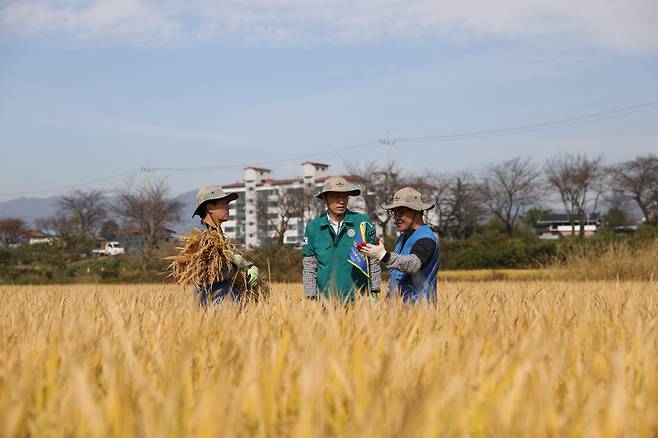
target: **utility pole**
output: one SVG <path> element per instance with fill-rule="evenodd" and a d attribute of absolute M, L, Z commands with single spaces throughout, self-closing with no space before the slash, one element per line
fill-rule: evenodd
<path fill-rule="evenodd" d="M 150 165 L 150 161 L 147 161 L 146 166 L 141 168 L 140 169 L 141 172 L 146 174 L 147 183 L 147 187 L 149 191 L 151 191 L 153 187 L 152 180 L 152 175 L 155 171 L 155 169 Z"/>
<path fill-rule="evenodd" d="M 379 140 L 379 143 L 387 146 L 387 166 L 390 168 L 392 165 L 392 146 L 395 145 L 395 140 L 390 139 L 389 132 L 387 129 L 387 134 L 386 139 L 383 139 Z"/>

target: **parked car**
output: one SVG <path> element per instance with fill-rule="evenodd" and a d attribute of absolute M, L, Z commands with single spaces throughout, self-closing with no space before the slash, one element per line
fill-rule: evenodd
<path fill-rule="evenodd" d="M 105 242 L 101 244 L 100 248 L 94 249 L 93 252 L 94 255 L 103 256 L 113 256 L 125 254 L 125 250 L 118 241 L 109 241 L 109 242 Z"/>

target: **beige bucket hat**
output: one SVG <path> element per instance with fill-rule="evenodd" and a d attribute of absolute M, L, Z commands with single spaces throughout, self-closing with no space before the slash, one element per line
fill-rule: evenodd
<path fill-rule="evenodd" d="M 430 210 L 434 207 L 434 203 L 423 203 L 421 193 L 411 187 L 405 187 L 395 192 L 392 203 L 383 205 L 382 207 L 387 210 L 391 210 L 397 207 L 406 207 L 417 211 Z"/>
<path fill-rule="evenodd" d="M 196 198 L 197 205 L 194 211 L 193 216 L 197 215 L 203 218 L 203 208 L 206 202 L 214 200 L 227 199 L 228 203 L 237 199 L 240 196 L 236 193 L 228 193 L 223 190 L 220 186 L 214 185 L 209 185 L 201 188 L 197 193 Z"/>
<path fill-rule="evenodd" d="M 334 192 L 347 193 L 351 196 L 359 196 L 361 191 L 342 177 L 330 177 L 325 181 L 323 186 L 321 192 L 316 195 L 316 198 L 323 199 L 323 195 L 328 192 Z"/>

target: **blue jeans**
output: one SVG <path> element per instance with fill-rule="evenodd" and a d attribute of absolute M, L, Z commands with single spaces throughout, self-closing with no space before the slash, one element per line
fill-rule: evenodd
<path fill-rule="evenodd" d="M 199 296 L 200 304 L 204 308 L 211 304 L 216 305 L 220 304 L 227 296 L 235 302 L 239 301 L 240 297 L 238 292 L 231 289 L 229 281 L 224 281 L 213 283 L 210 289 L 203 289 L 195 288 L 195 293 Z"/>

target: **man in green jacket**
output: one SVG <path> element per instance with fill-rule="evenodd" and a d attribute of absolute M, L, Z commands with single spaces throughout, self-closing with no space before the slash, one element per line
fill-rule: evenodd
<path fill-rule="evenodd" d="M 325 213 L 309 222 L 305 231 L 303 250 L 303 280 L 305 297 L 316 299 L 322 296 L 326 298 L 335 298 L 342 301 L 352 301 L 356 293 L 369 294 L 374 297 L 380 292 L 380 267 L 377 260 L 369 260 L 370 279 L 359 269 L 349 262 L 350 252 L 361 229 L 361 223 L 365 223 L 365 241 L 373 244 L 377 241 L 375 229 L 368 216 L 347 209 L 350 196 L 358 196 L 361 192 L 342 177 L 331 177 L 326 180 L 321 191 L 316 197 L 324 201 L 328 210 Z"/>

